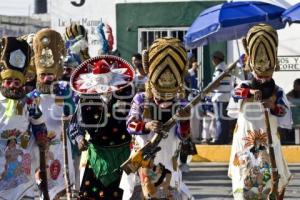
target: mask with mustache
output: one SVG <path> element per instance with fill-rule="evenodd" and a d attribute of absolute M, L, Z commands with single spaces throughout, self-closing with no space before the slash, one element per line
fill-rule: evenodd
<path fill-rule="evenodd" d="M 5 97 L 11 99 L 17 99 L 15 100 L 21 99 L 25 97 L 26 93 L 23 87 L 15 88 L 16 87 L 11 88 L 7 88 L 3 86 L 1 86 L 0 89 L 1 94 Z"/>

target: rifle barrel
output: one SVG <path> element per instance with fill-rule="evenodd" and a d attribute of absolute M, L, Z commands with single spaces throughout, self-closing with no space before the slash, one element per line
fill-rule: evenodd
<path fill-rule="evenodd" d="M 236 61 L 228 66 L 216 79 L 208 84 L 199 94 L 186 105 L 183 109 L 187 111 L 188 111 L 194 106 L 198 104 L 204 97 L 206 95 L 214 89 L 219 86 L 220 83 L 224 78 L 226 76 L 234 69 L 235 69 L 236 65 L 237 64 L 239 60 L 236 60 Z M 169 131 L 170 128 L 175 125 L 176 121 L 177 118 L 181 116 L 174 115 L 166 122 L 165 122 L 163 130 L 168 131 Z"/>

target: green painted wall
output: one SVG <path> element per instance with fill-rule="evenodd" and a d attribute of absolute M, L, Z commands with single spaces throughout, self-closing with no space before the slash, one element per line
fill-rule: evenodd
<path fill-rule="evenodd" d="M 138 52 L 138 28 L 153 27 L 189 27 L 199 14 L 205 9 L 214 5 L 222 3 L 223 1 L 216 2 L 200 1 L 195 2 L 176 2 L 154 3 L 124 3 L 116 5 L 117 38 L 117 48 L 123 58 L 131 62 L 131 54 Z M 219 44 L 213 44 L 204 47 L 204 80 L 205 86 L 211 80 L 211 76 L 213 71 L 210 60 L 210 55 L 217 49 L 223 51 L 226 55 L 226 43 Z"/>

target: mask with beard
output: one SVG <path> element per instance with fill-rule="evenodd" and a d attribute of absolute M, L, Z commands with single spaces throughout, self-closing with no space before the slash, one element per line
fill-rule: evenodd
<path fill-rule="evenodd" d="M 21 99 L 25 97 L 26 93 L 23 87 L 17 88 L 7 88 L 3 86 L 1 86 L 0 89 L 1 92 L 4 97 L 11 99 L 17 99 L 15 100 Z"/>

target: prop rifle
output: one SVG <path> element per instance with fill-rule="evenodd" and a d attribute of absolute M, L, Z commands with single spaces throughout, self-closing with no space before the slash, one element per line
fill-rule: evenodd
<path fill-rule="evenodd" d="M 150 165 L 150 160 L 155 157 L 155 154 L 161 149 L 158 145 L 162 139 L 167 137 L 168 133 L 169 130 L 175 125 L 178 118 L 181 117 L 179 114 L 176 114 L 170 118 L 163 126 L 163 130 L 159 133 L 155 133 L 155 134 L 151 140 L 146 145 L 130 156 L 130 158 L 121 165 L 121 168 L 128 174 L 136 172 L 140 167 L 146 167 Z M 198 104 L 204 97 L 206 95 L 214 89 L 221 83 L 219 82 L 225 78 L 236 66 L 236 64 L 240 61 L 238 60 L 237 60 L 229 66 L 212 82 L 206 87 L 191 101 L 183 108 L 183 111 L 187 111 L 187 112 L 191 110 L 191 108 Z"/>

